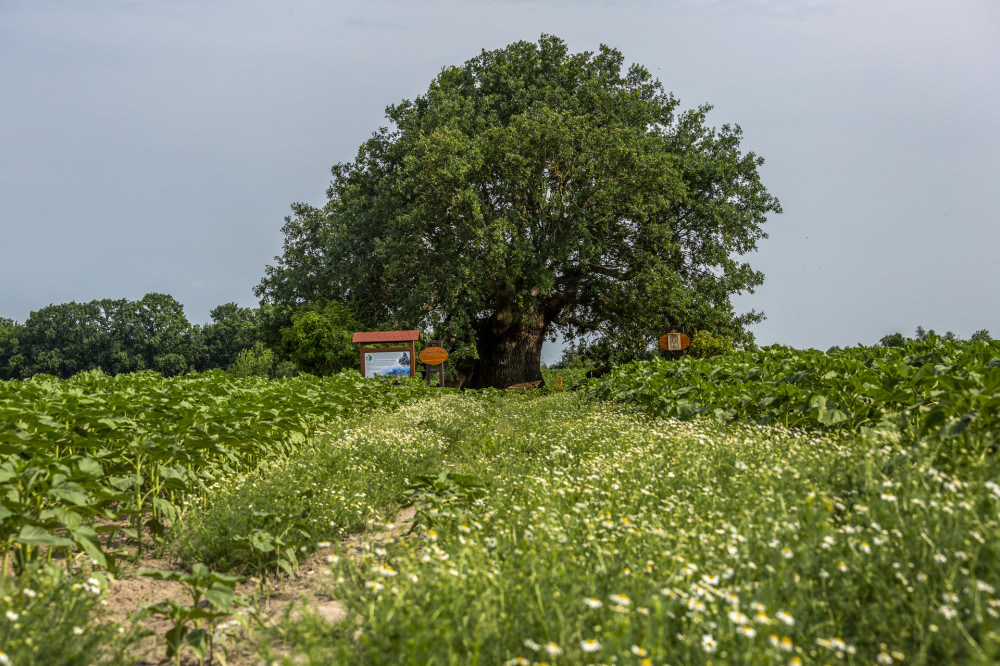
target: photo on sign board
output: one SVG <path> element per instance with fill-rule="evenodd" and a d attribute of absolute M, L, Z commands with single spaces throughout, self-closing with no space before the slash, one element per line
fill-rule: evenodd
<path fill-rule="evenodd" d="M 365 377 L 369 378 L 377 376 L 411 376 L 409 352 L 405 352 L 401 355 L 396 351 L 391 352 L 366 352 L 365 357 Z"/>

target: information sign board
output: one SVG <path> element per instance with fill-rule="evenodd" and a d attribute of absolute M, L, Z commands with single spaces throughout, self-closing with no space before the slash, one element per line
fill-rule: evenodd
<path fill-rule="evenodd" d="M 365 377 L 369 378 L 377 376 L 411 376 L 411 370 L 410 351 L 364 351 L 364 365 Z"/>
<path fill-rule="evenodd" d="M 351 341 L 360 344 L 360 373 L 367 378 L 378 376 L 414 376 L 416 355 L 415 342 L 421 338 L 421 333 L 415 329 L 405 331 L 391 331 L 355 332 Z M 409 343 L 405 346 L 385 347 L 385 344 Z"/>

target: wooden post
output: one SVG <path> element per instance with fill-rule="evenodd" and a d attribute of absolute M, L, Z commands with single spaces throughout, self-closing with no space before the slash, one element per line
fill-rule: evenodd
<path fill-rule="evenodd" d="M 444 387 L 444 363 L 439 363 L 436 365 L 429 365 L 425 363 L 424 366 L 424 372 L 426 381 L 430 386 L 432 373 L 436 371 L 438 373 L 439 381 L 439 387 Z M 425 349 L 432 347 L 443 348 L 443 346 L 440 340 L 430 340 L 425 344 Z"/>

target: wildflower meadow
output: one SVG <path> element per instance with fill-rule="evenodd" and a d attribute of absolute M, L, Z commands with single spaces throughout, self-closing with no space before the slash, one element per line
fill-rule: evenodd
<path fill-rule="evenodd" d="M 632 364 L 572 391 L 452 391 L 403 380 L 398 386 L 343 375 L 325 380 L 235 380 L 219 373 L 181 377 L 40 379 L 0 384 L 4 495 L 0 511 L 9 573 L 0 583 L 0 663 L 131 663 L 157 661 L 246 664 L 991 664 L 1000 661 L 1000 468 L 997 445 L 1000 351 L 997 344 L 930 341 L 924 347 L 898 350 L 858 348 L 827 354 L 776 348 L 706 359 Z M 145 603 L 128 617 L 111 616 L 105 605 L 116 585 L 137 575 L 180 582 L 190 591 L 191 602 Z M 285 583 L 309 577 L 315 596 L 274 616 L 268 601 Z M 172 629 L 150 640 L 148 617 L 170 617 Z M 334 621 L 315 610 L 320 600 L 342 610 Z M 171 571 L 143 566 L 150 555 Z"/>

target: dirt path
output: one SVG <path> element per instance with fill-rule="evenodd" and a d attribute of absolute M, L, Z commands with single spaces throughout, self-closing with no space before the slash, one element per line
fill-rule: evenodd
<path fill-rule="evenodd" d="M 235 595 L 244 602 L 244 623 L 249 621 L 248 616 L 253 613 L 261 623 L 274 625 L 287 613 L 294 617 L 305 612 L 313 613 L 331 623 L 343 622 L 348 616 L 346 608 L 329 594 L 335 587 L 328 558 L 334 550 L 321 548 L 302 562 L 294 577 L 281 574 L 261 583 L 249 580 L 238 583 Z M 192 601 L 180 583 L 140 576 L 138 572 L 148 569 L 187 572 L 172 561 L 154 558 L 145 558 L 109 584 L 106 609 L 110 619 L 123 624 L 145 606 L 169 599 L 188 604 Z M 360 557 L 366 549 L 393 542 L 405 536 L 412 525 L 416 510 L 409 508 L 398 513 L 391 529 L 354 535 L 341 541 L 339 550 L 349 557 Z M 140 621 L 141 627 L 152 633 L 140 642 L 135 651 L 136 664 L 147 666 L 158 663 L 165 655 L 164 635 L 172 626 L 172 622 L 160 616 L 153 616 Z M 235 615 L 223 623 L 227 628 L 228 644 L 235 647 L 246 638 L 246 631 Z M 241 651 L 232 648 L 226 663 L 235 666 L 248 666 L 261 663 L 260 659 L 246 650 Z M 185 664 L 198 662 L 185 659 Z"/>

